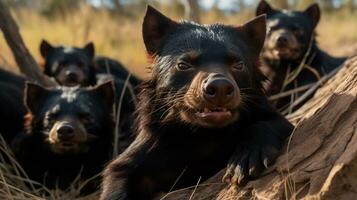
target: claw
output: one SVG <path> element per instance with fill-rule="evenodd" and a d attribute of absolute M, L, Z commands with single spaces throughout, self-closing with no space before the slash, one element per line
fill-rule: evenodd
<path fill-rule="evenodd" d="M 263 149 L 249 149 L 247 148 L 243 150 L 242 148 L 234 154 L 230 160 L 225 174 L 222 179 L 224 182 L 241 187 L 247 184 L 247 182 L 253 178 L 255 178 L 263 171 L 264 167 L 267 168 L 271 165 L 276 156 L 278 151 L 273 147 L 266 147 Z"/>
<path fill-rule="evenodd" d="M 231 183 L 231 180 L 233 173 L 229 170 L 228 169 L 222 179 L 222 182 L 225 182 L 229 184 Z"/>
<path fill-rule="evenodd" d="M 256 166 L 255 168 L 254 166 L 250 168 L 249 171 L 249 175 L 254 176 L 256 173 Z"/>
<path fill-rule="evenodd" d="M 238 181 L 237 180 L 237 185 L 239 185 L 239 186 L 243 184 L 244 181 L 246 176 L 244 175 L 240 175 Z"/>
<path fill-rule="evenodd" d="M 231 180 L 231 182 L 234 186 L 235 185 L 238 183 L 240 176 L 239 176 L 236 174 L 235 173 Z"/>
<path fill-rule="evenodd" d="M 270 147 L 265 147 L 262 151 L 262 161 L 265 168 L 268 168 L 274 161 L 277 156 L 278 156 L 279 152 L 276 148 L 269 146 Z"/>
<path fill-rule="evenodd" d="M 263 158 L 263 163 L 265 168 L 268 168 L 270 164 L 270 163 L 267 157 Z"/>

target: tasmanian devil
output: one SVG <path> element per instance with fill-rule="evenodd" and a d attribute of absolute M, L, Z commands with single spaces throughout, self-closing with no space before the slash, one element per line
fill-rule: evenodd
<path fill-rule="evenodd" d="M 224 180 L 233 184 L 241 185 L 256 177 L 275 160 L 284 141 L 292 131 L 292 125 L 283 117 L 271 108 L 261 89 L 260 83 L 262 76 L 258 69 L 259 54 L 264 42 L 266 30 L 265 16 L 258 17 L 241 26 L 229 26 L 221 24 L 201 25 L 191 22 L 177 22 L 168 18 L 153 8 L 149 6 L 144 19 L 142 33 L 147 52 L 152 58 L 152 77 L 144 85 L 139 100 L 138 115 L 136 119 L 137 139 L 118 157 L 108 165 L 104 173 L 103 190 L 101 196 L 101 200 L 128 199 L 152 199 L 157 192 L 168 191 L 174 184 L 176 189 L 196 184 L 198 179 L 205 180 L 228 165 Z"/>
<path fill-rule="evenodd" d="M 91 42 L 85 45 L 83 48 L 79 47 L 54 46 L 45 40 L 43 40 L 40 45 L 40 53 L 45 60 L 44 69 L 44 73 L 49 76 L 54 78 L 60 85 L 71 86 L 80 85 L 85 86 L 97 84 L 97 74 L 108 74 L 112 75 L 114 79 L 125 80 L 129 74 L 128 70 L 120 63 L 112 59 L 105 57 L 96 57 L 94 44 Z M 140 82 L 138 78 L 132 75 L 131 76 L 128 81 L 135 87 Z"/>
<path fill-rule="evenodd" d="M 105 57 L 96 57 L 94 44 L 90 42 L 83 47 L 84 48 L 78 47 L 54 46 L 45 40 L 43 40 L 40 46 L 40 50 L 41 54 L 45 60 L 44 73 L 49 76 L 54 78 L 60 85 L 69 86 L 74 86 L 79 85 L 83 86 L 94 85 L 104 82 L 108 80 L 113 80 L 115 84 L 115 105 L 119 114 L 117 118 L 118 120 L 118 130 L 120 130 L 120 135 L 126 138 L 131 137 L 133 116 L 132 115 L 135 109 L 135 97 L 138 91 L 138 85 L 141 81 L 135 76 L 130 74 L 126 68 L 118 62 L 112 59 Z"/>
<path fill-rule="evenodd" d="M 22 130 L 24 122 L 23 121 L 23 117 L 26 112 L 25 106 L 23 104 L 23 92 L 25 81 L 26 80 L 22 77 L 7 71 L 0 69 L 0 133 L 4 139 L 9 143 L 17 133 Z"/>
<path fill-rule="evenodd" d="M 304 11 L 300 11 L 280 10 L 272 8 L 266 1 L 262 0 L 259 4 L 256 10 L 256 15 L 267 14 L 267 23 L 268 33 L 262 53 L 263 61 L 261 68 L 264 74 L 269 79 L 263 84 L 268 96 L 287 91 L 315 82 L 320 78 L 333 70 L 343 63 L 344 58 L 333 58 L 318 48 L 315 38 L 315 30 L 320 18 L 320 10 L 318 4 L 313 4 Z M 282 98 L 275 102 L 276 107 L 281 108 L 285 108 L 294 97 L 301 95 L 301 93 L 295 96 L 290 95 L 286 98 Z M 298 108 L 298 104 L 295 108 Z"/>
<path fill-rule="evenodd" d="M 114 90 L 112 81 L 97 86 L 89 88 L 71 87 L 62 87 L 54 89 L 48 89 L 35 84 L 27 83 L 25 90 L 25 102 L 28 112 L 25 121 L 25 125 L 26 131 L 18 134 L 12 143 L 15 154 L 20 163 L 30 178 L 43 184 L 49 188 L 53 188 L 58 187 L 65 190 L 75 179 L 78 175 L 82 175 L 80 180 L 85 180 L 96 175 L 103 169 L 104 165 L 111 157 L 113 150 L 113 131 L 114 127 L 112 110 L 114 101 Z M 91 182 L 90 186 L 95 185 L 95 182 Z"/>

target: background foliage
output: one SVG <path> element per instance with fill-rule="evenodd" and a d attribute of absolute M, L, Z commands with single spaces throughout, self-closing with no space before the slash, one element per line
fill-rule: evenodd
<path fill-rule="evenodd" d="M 151 4 L 174 19 L 184 19 L 186 0 L 67 0 L 6 0 L 12 11 L 18 23 L 22 34 L 32 54 L 40 61 L 38 46 L 40 41 L 44 38 L 55 44 L 75 45 L 82 46 L 89 41 L 93 41 L 96 46 L 97 54 L 104 55 L 120 60 L 133 72 L 144 76 L 146 72 L 147 61 L 141 36 L 141 24 L 146 5 Z M 357 40 L 357 0 L 317 0 L 322 9 L 322 18 L 317 30 L 319 43 L 322 48 L 335 55 L 347 55 L 350 48 L 355 48 Z M 199 9 L 198 13 L 202 23 L 214 23 L 218 22 L 237 25 L 253 17 L 255 8 L 260 0 L 198 0 Z M 311 0 L 267 0 L 276 7 L 294 9 L 304 9 L 315 1 Z M 16 71 L 15 65 L 10 52 L 3 38 L 0 36 L 0 65 L 5 68 Z"/>

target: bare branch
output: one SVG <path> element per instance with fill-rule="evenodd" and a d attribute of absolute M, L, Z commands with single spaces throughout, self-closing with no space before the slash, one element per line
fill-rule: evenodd
<path fill-rule="evenodd" d="M 2 30 L 4 37 L 10 48 L 14 56 L 16 62 L 21 72 L 31 81 L 40 83 L 46 85 L 52 85 L 49 79 L 44 76 L 39 69 L 36 62 L 25 45 L 23 40 L 19 32 L 19 29 L 15 21 L 11 15 L 7 7 L 4 2 L 5 1 L 0 1 L 0 29 Z"/>

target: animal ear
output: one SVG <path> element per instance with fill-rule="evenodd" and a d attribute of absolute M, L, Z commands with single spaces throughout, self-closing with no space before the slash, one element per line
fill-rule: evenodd
<path fill-rule="evenodd" d="M 261 16 L 259 15 L 266 14 L 268 16 L 273 14 L 277 11 L 275 9 L 271 7 L 269 3 L 264 0 L 261 0 L 256 10 L 256 16 Z"/>
<path fill-rule="evenodd" d="M 304 12 L 311 20 L 314 28 L 316 27 L 320 19 L 321 12 L 320 11 L 319 5 L 316 3 L 313 4 L 307 8 Z"/>
<path fill-rule="evenodd" d="M 36 112 L 39 110 L 40 106 L 42 106 L 44 101 L 49 94 L 50 92 L 49 90 L 37 84 L 26 82 L 25 86 L 24 97 L 24 102 L 26 107 L 32 112 Z"/>
<path fill-rule="evenodd" d="M 108 81 L 103 83 L 99 85 L 98 85 L 92 89 L 95 92 L 101 97 L 104 99 L 108 106 L 113 106 L 115 97 L 114 81 Z"/>
<path fill-rule="evenodd" d="M 179 25 L 180 24 L 170 19 L 152 7 L 148 5 L 146 12 L 143 23 L 142 28 L 143 39 L 146 47 L 146 49 L 149 55 L 152 56 L 158 53 L 162 44 L 166 37 L 176 29 Z"/>
<path fill-rule="evenodd" d="M 90 42 L 86 44 L 83 48 L 83 49 L 87 54 L 90 58 L 93 58 L 95 54 L 95 48 L 93 42 Z"/>
<path fill-rule="evenodd" d="M 54 48 L 48 41 L 44 40 L 42 40 L 40 46 L 40 51 L 41 55 L 43 58 L 47 58 L 47 57 L 49 54 Z"/>
<path fill-rule="evenodd" d="M 266 15 L 261 15 L 257 17 L 238 27 L 237 28 L 240 33 L 242 33 L 246 43 L 251 50 L 254 54 L 254 55 L 259 56 L 261 50 L 264 44 L 265 39 L 266 35 Z"/>

